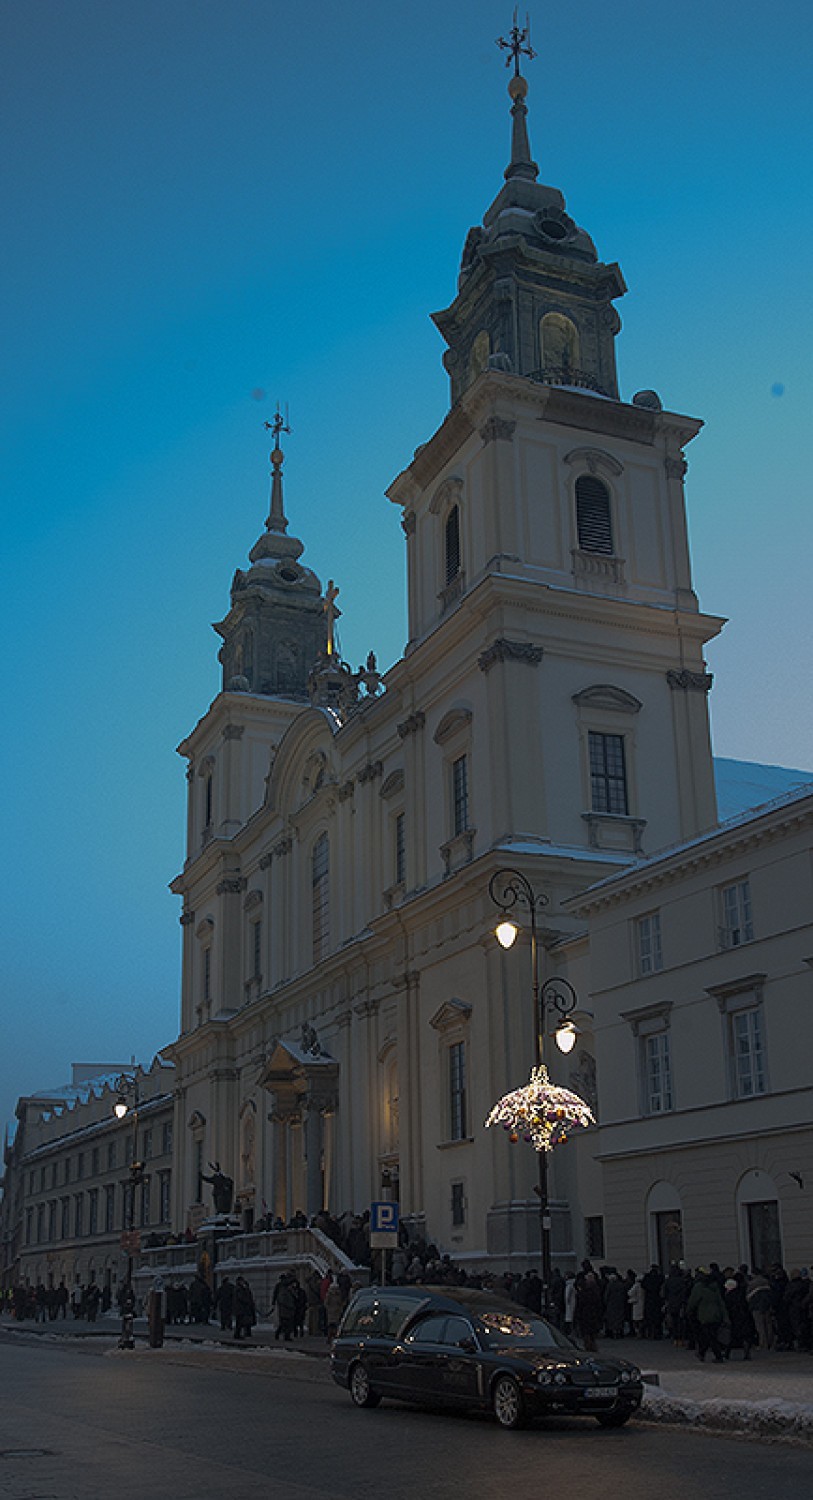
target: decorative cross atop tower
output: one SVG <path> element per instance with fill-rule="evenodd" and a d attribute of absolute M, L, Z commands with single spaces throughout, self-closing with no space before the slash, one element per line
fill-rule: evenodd
<path fill-rule="evenodd" d="M 272 432 L 274 436 L 274 447 L 270 455 L 272 467 L 271 507 L 266 523 L 266 530 L 285 533 L 289 524 L 284 514 L 282 488 L 282 466 L 284 458 L 283 452 L 279 444 L 280 434 L 291 434 L 287 404 L 284 421 L 278 404 L 273 420 L 264 422 L 265 429 Z"/>
<path fill-rule="evenodd" d="M 498 38 L 496 44 L 509 54 L 506 58 L 506 66 L 510 67 L 512 60 L 514 64 L 514 77 L 520 77 L 520 56 L 525 54 L 531 61 L 537 55 L 530 42 L 530 26 L 529 17 L 526 12 L 526 23 L 524 28 L 520 28 L 518 24 L 518 10 L 515 6 L 513 17 L 513 23 L 509 38 Z"/>

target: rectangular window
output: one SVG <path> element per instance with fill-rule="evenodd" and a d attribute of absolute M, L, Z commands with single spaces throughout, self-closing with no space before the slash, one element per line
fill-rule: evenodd
<path fill-rule="evenodd" d="M 585 1254 L 590 1259 L 603 1259 L 605 1255 L 604 1226 L 604 1219 L 602 1215 L 585 1217 Z"/>
<path fill-rule="evenodd" d="M 84 1178 L 84 1153 L 79 1153 L 77 1160 L 77 1168 L 76 1175 L 78 1180 Z"/>
<path fill-rule="evenodd" d="M 762 1035 L 761 1013 L 757 1007 L 734 1012 L 731 1016 L 734 1086 L 737 1097 L 745 1098 L 764 1093 L 766 1089 Z"/>
<path fill-rule="evenodd" d="M 167 1155 L 171 1154 L 173 1145 L 172 1130 L 172 1123 L 165 1123 L 162 1127 L 162 1154 Z"/>
<path fill-rule="evenodd" d="M 100 1167 L 100 1152 L 98 1146 L 92 1149 L 91 1168 L 91 1174 L 94 1178 L 99 1175 Z"/>
<path fill-rule="evenodd" d="M 206 946 L 203 950 L 203 1002 L 208 1004 L 211 999 L 211 946 Z"/>
<path fill-rule="evenodd" d="M 84 1195 L 80 1193 L 75 1196 L 74 1205 L 74 1236 L 78 1238 L 82 1237 L 84 1233 Z"/>
<path fill-rule="evenodd" d="M 61 1240 L 67 1240 L 70 1236 L 70 1200 L 68 1196 L 61 1199 Z"/>
<path fill-rule="evenodd" d="M 406 876 L 405 820 L 405 813 L 399 813 L 395 819 L 395 884 L 405 884 Z"/>
<path fill-rule="evenodd" d="M 98 1200 L 99 1196 L 98 1189 L 91 1189 L 88 1194 L 88 1235 L 94 1235 L 98 1233 Z"/>
<path fill-rule="evenodd" d="M 48 1229 L 48 1241 L 53 1243 L 56 1239 L 57 1213 L 57 1204 L 56 1200 L 52 1200 L 49 1204 Z"/>
<path fill-rule="evenodd" d="M 645 1102 L 646 1113 L 653 1114 L 669 1111 L 673 1108 L 669 1035 L 668 1031 L 662 1031 L 644 1038 Z"/>
<path fill-rule="evenodd" d="M 125 1165 L 131 1165 L 133 1160 L 133 1143 L 132 1134 L 128 1132 L 125 1141 L 125 1148 L 124 1153 Z"/>
<path fill-rule="evenodd" d="M 45 1214 L 46 1206 L 44 1203 L 40 1203 L 37 1208 L 36 1235 L 38 1243 L 43 1243 L 45 1236 Z"/>
<path fill-rule="evenodd" d="M 637 937 L 638 971 L 641 976 L 647 976 L 663 969 L 660 912 L 654 912 L 640 918 L 637 923 Z"/>
<path fill-rule="evenodd" d="M 108 1184 L 105 1188 L 105 1199 L 104 1222 L 105 1232 L 108 1233 L 112 1231 L 114 1227 L 115 1207 L 115 1184 Z"/>
<path fill-rule="evenodd" d="M 628 811 L 624 738 L 620 735 L 589 732 L 589 751 L 592 812 L 627 815 Z"/>
<path fill-rule="evenodd" d="M 142 1227 L 148 1226 L 151 1220 L 151 1183 L 149 1177 L 145 1177 L 141 1185 L 140 1223 Z"/>
<path fill-rule="evenodd" d="M 262 937 L 262 920 L 257 920 L 252 925 L 252 977 L 255 979 L 261 979 Z"/>
<path fill-rule="evenodd" d="M 26 1220 L 25 1241 L 26 1245 L 30 1245 L 32 1241 L 33 1219 L 33 1209 L 29 1207 L 26 1211 Z"/>
<path fill-rule="evenodd" d="M 203 1155 L 204 1147 L 202 1139 L 196 1139 L 194 1143 L 194 1167 L 196 1203 L 202 1202 L 203 1186 Z"/>
<path fill-rule="evenodd" d="M 467 1136 L 466 1062 L 465 1051 L 465 1043 L 461 1041 L 450 1046 L 448 1051 L 449 1067 L 450 1140 L 465 1140 Z"/>
<path fill-rule="evenodd" d="M 725 949 L 738 946 L 753 939 L 753 931 L 749 880 L 747 879 L 722 888 L 720 893 L 722 918 L 721 935 L 721 944 Z"/>
<path fill-rule="evenodd" d="M 116 1160 L 117 1154 L 115 1141 L 111 1141 L 108 1145 L 107 1150 L 107 1166 L 108 1170 L 113 1170 L 116 1166 Z"/>
<path fill-rule="evenodd" d="M 452 792 L 453 834 L 456 836 L 468 829 L 469 823 L 468 790 L 468 778 L 467 755 L 462 755 L 452 763 Z"/>
<path fill-rule="evenodd" d="M 57 1185 L 57 1163 L 55 1160 L 51 1166 L 51 1176 L 50 1185 L 52 1189 L 55 1189 Z"/>
<path fill-rule="evenodd" d="M 146 1128 L 143 1134 L 143 1160 L 146 1161 L 152 1157 L 152 1146 L 153 1134 L 151 1128 Z"/>
<path fill-rule="evenodd" d="M 464 1225 L 466 1221 L 466 1206 L 464 1188 L 464 1184 L 460 1181 L 451 1183 L 451 1216 L 452 1226 L 456 1227 Z"/>
<path fill-rule="evenodd" d="M 169 1224 L 171 1217 L 171 1172 L 166 1170 L 159 1173 L 159 1219 L 161 1224 Z"/>
<path fill-rule="evenodd" d="M 64 1160 L 64 1176 L 63 1178 L 64 1184 L 68 1184 L 71 1176 L 70 1165 L 70 1158 L 66 1156 Z"/>

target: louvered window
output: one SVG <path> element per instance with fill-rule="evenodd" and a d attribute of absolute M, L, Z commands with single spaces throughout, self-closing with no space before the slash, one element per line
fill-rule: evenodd
<path fill-rule="evenodd" d="M 446 521 L 445 530 L 445 579 L 447 586 L 457 576 L 460 570 L 460 537 L 459 508 L 455 505 L 451 510 Z"/>
<path fill-rule="evenodd" d="M 586 552 L 610 555 L 614 552 L 609 491 L 603 482 L 590 475 L 582 475 L 576 482 L 576 501 L 578 542 L 579 548 Z"/>
<path fill-rule="evenodd" d="M 329 946 L 329 847 L 327 834 L 322 834 L 315 844 L 312 855 L 312 932 L 313 962 L 317 963 L 326 956 Z"/>

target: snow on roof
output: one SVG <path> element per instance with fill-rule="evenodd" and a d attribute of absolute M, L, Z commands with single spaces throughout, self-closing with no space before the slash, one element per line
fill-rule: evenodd
<path fill-rule="evenodd" d="M 742 761 L 724 757 L 714 757 L 714 769 L 720 821 L 724 821 L 748 809 L 754 809 L 785 793 L 790 792 L 813 781 L 813 771 L 797 770 L 774 765 Z"/>

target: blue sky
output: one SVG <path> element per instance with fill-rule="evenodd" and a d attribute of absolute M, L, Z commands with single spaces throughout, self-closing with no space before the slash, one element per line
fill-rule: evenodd
<path fill-rule="evenodd" d="M 286 508 L 309 565 L 341 586 L 343 652 L 355 665 L 373 648 L 388 666 L 405 642 L 403 534 L 382 490 L 443 418 L 448 404 L 441 341 L 427 315 L 452 300 L 462 242 L 500 186 L 510 144 L 505 71 L 493 39 L 510 26 L 510 7 L 473 0 L 338 6 L 315 0 L 306 11 L 253 0 L 6 0 L 0 8 L 0 147 L 4 197 L 2 443 L 6 826 L 0 1115 L 10 1115 L 17 1094 L 66 1079 L 71 1060 L 144 1058 L 175 1036 L 178 1008 L 179 912 L 166 886 L 183 861 L 185 782 L 175 747 L 219 688 L 213 622 L 227 611 L 229 581 L 259 533 L 268 505 L 268 442 L 262 426 L 278 397 L 289 402 L 293 433 L 286 443 Z M 716 753 L 802 767 L 813 765 L 809 681 L 811 512 L 806 448 L 811 406 L 810 374 L 809 7 L 800 1 L 686 0 L 677 8 L 587 0 L 535 13 L 529 103 L 533 154 L 606 260 L 620 260 L 628 286 L 619 351 L 623 395 L 654 386 L 668 407 L 703 417 L 708 425 L 692 446 L 688 493 L 696 583 L 703 606 L 732 620 L 710 657 Z"/>

